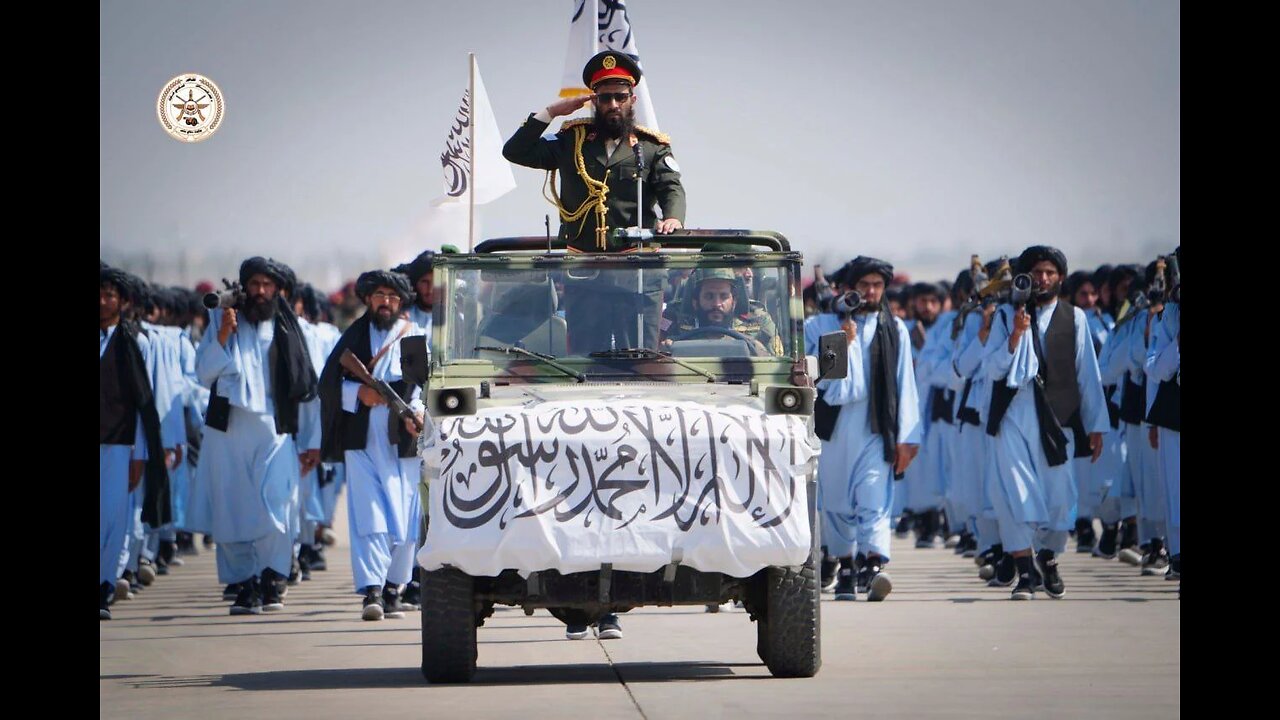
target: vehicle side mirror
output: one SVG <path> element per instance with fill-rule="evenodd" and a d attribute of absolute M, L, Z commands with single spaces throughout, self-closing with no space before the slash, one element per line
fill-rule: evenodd
<path fill-rule="evenodd" d="M 846 378 L 848 370 L 848 341 L 843 331 L 826 334 L 820 337 L 818 351 L 818 377 L 814 380 L 836 380 Z"/>
<path fill-rule="evenodd" d="M 429 377 L 429 352 L 426 336 L 418 335 L 404 338 L 400 340 L 401 359 L 401 370 L 403 379 L 411 384 L 425 387 Z"/>

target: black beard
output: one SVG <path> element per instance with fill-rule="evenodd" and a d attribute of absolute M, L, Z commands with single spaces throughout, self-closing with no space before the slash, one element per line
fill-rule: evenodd
<path fill-rule="evenodd" d="M 421 310 L 430 313 L 433 309 L 433 304 L 429 302 L 424 303 L 420 297 L 418 300 L 415 300 L 415 306 Z"/>
<path fill-rule="evenodd" d="M 372 313 L 371 320 L 372 324 L 380 331 L 386 331 L 393 327 L 397 320 L 397 318 L 393 313 L 385 318 L 377 311 L 369 311 Z"/>
<path fill-rule="evenodd" d="M 260 301 L 249 299 L 243 311 L 246 319 L 252 323 L 257 324 L 274 319 L 277 310 L 276 305 L 273 299 L 267 299 Z"/>
<path fill-rule="evenodd" d="M 716 322 L 709 319 L 709 312 L 700 310 L 698 317 L 700 327 L 730 327 L 732 322 L 732 313 L 723 313 L 724 318 L 721 322 Z"/>
<path fill-rule="evenodd" d="M 594 118 L 593 127 L 596 132 L 612 139 L 617 139 L 630 136 L 634 127 L 634 108 L 627 108 L 621 112 L 621 118 L 611 119 L 598 111 Z"/>
<path fill-rule="evenodd" d="M 1059 281 L 1052 286 L 1049 290 L 1045 291 L 1035 290 L 1033 294 L 1033 298 L 1037 305 L 1042 305 L 1048 303 L 1060 295 L 1062 283 Z"/>

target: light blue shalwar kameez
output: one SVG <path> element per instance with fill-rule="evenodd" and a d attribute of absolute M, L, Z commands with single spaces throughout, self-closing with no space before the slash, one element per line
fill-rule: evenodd
<path fill-rule="evenodd" d="M 354 592 L 361 593 L 365 587 L 407 583 L 411 578 L 419 526 L 420 506 L 418 487 L 421 471 L 421 459 L 416 456 L 401 458 L 388 433 L 389 408 L 384 404 L 369 408 L 366 444 L 364 450 L 347 450 L 344 454 L 348 488 L 348 513 Z M 401 379 L 400 344 L 396 338 L 407 320 L 401 319 L 386 332 L 370 323 L 370 355 L 375 355 L 388 343 L 390 348 L 372 369 L 372 376 L 392 383 Z M 344 412 L 356 413 L 359 401 L 357 393 L 362 384 L 344 379 L 342 390 Z M 410 406 L 420 413 L 423 407 L 415 387 Z M 424 334 L 415 324 L 406 332 L 404 337 Z"/>
<path fill-rule="evenodd" d="M 1014 352 L 1009 353 L 1008 344 L 1013 322 L 1012 305 L 1003 305 L 993 319 L 983 371 L 992 382 L 1003 382 L 1018 390 L 1002 420 L 992 446 L 996 481 L 992 495 L 1001 541 L 1006 552 L 1047 549 L 1057 554 L 1064 553 L 1068 535 L 1076 517 L 1076 489 L 1071 458 L 1074 447 L 1073 433 L 1067 427 L 1067 461 L 1057 466 L 1050 466 L 1044 454 L 1032 385 L 1039 370 L 1030 329 L 1023 334 Z M 1072 307 L 1075 324 L 1075 364 L 1080 396 L 1080 414 L 1086 433 L 1105 432 L 1109 425 L 1098 365 L 1084 312 Z M 1057 300 L 1035 309 L 1033 322 L 1037 322 L 1041 339 L 1047 331 Z"/>
<path fill-rule="evenodd" d="M 884 459 L 883 437 L 872 433 L 869 412 L 871 373 L 870 347 L 878 324 L 878 315 L 870 313 L 856 316 L 857 338 L 848 345 L 848 377 L 838 380 L 821 380 L 818 384 L 827 402 L 841 408 L 830 441 L 824 442 L 819 470 L 819 493 L 823 509 L 823 541 L 832 557 L 847 557 L 857 552 L 880 555 L 887 562 L 890 558 L 890 519 L 895 489 L 892 464 Z M 898 441 L 900 445 L 920 443 L 922 431 L 918 396 L 912 364 L 908 331 L 904 323 L 894 318 L 899 346 L 896 376 L 898 387 Z M 839 330 L 838 317 L 822 314 L 818 319 L 829 318 Z M 815 330 L 829 331 L 815 322 Z"/>
<path fill-rule="evenodd" d="M 292 435 L 276 433 L 269 352 L 274 335 L 273 321 L 255 324 L 240 316 L 236 332 L 229 337 L 225 349 L 217 340 L 222 313 L 210 312 L 209 323 L 197 353 L 197 371 L 201 384 L 209 388 L 217 381 L 216 395 L 230 399 L 230 418 L 226 432 L 205 425 L 196 484 L 205 501 L 194 503 L 209 515 L 192 520 L 216 538 L 219 582 L 241 583 L 269 568 L 283 576 L 289 575 L 298 514 L 299 458 Z"/>

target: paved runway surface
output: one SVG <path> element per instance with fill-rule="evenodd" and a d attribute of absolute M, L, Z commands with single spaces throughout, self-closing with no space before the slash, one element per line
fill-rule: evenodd
<path fill-rule="evenodd" d="M 1138 568 L 1070 553 L 1062 564 L 1068 597 L 1056 602 L 1039 593 L 1033 602 L 1010 602 L 1007 589 L 988 588 L 978 580 L 974 564 L 945 550 L 919 550 L 897 541 L 891 571 L 895 590 L 885 603 L 837 602 L 823 596 L 823 668 L 813 680 L 773 680 L 755 654 L 755 630 L 742 609 L 713 615 L 688 607 L 639 609 L 621 616 L 625 639 L 567 641 L 563 626 L 543 610 L 526 617 L 519 608 L 500 608 L 479 632 L 479 671 L 470 686 L 428 686 L 420 675 L 419 615 L 411 612 L 404 619 L 363 622 L 352 582 L 342 522 L 339 545 L 328 550 L 329 570 L 289 590 L 283 612 L 247 618 L 230 617 L 216 577 L 213 551 L 204 551 L 130 600 L 113 605 L 114 620 L 100 623 L 100 699 L 103 718 L 357 718 L 638 718 L 853 717 L 1177 717 L 1180 713 L 1180 621 L 1177 583 L 1139 575 Z"/>

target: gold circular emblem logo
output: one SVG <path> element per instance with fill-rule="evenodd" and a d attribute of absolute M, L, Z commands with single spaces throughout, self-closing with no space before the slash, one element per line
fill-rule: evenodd
<path fill-rule="evenodd" d="M 604 69 L 615 69 L 617 62 L 615 56 L 606 56 L 602 62 Z"/>
<path fill-rule="evenodd" d="M 216 84 L 208 78 L 194 73 L 187 73 L 175 77 L 164 86 L 157 102 L 157 113 L 161 125 L 170 136 L 180 141 L 193 143 L 205 140 L 215 132 L 222 122 L 225 106 L 222 94 Z"/>

